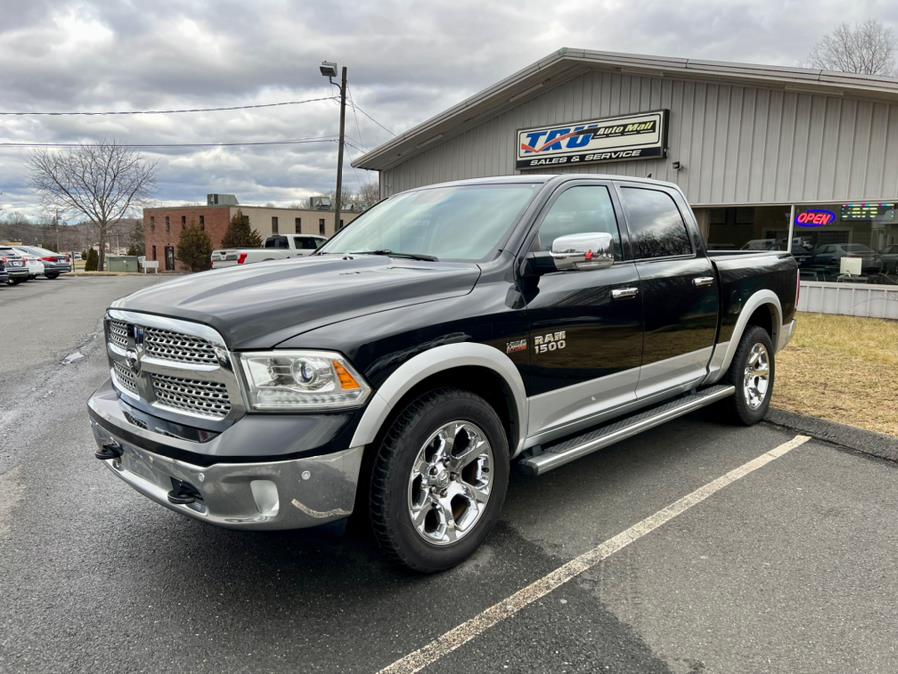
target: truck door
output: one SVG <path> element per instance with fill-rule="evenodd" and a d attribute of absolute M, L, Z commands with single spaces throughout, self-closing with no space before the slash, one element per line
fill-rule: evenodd
<path fill-rule="evenodd" d="M 642 304 L 638 292 L 638 277 L 634 263 L 624 257 L 616 196 L 608 183 L 600 181 L 578 181 L 564 186 L 553 195 L 538 222 L 530 247 L 530 251 L 549 251 L 555 238 L 570 234 L 594 232 L 611 233 L 615 243 L 615 263 L 611 268 L 602 269 L 552 272 L 539 277 L 535 288 L 528 294 L 526 308 L 529 325 L 529 365 L 522 369 L 530 400 L 529 435 L 542 437 L 569 427 L 581 417 L 595 418 L 611 408 L 634 400 L 642 349 Z"/>
<path fill-rule="evenodd" d="M 675 191 L 653 186 L 618 184 L 631 247 L 639 280 L 645 326 L 644 346 L 637 391 L 638 398 L 645 398 L 675 388 L 688 388 L 705 376 L 715 341 L 718 322 L 719 300 L 716 272 L 706 255 L 700 238 L 689 230 L 683 212 L 688 207 Z"/>

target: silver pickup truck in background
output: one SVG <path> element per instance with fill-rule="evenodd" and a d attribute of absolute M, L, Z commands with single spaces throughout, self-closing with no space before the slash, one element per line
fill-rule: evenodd
<path fill-rule="evenodd" d="M 211 253 L 212 268 L 215 269 L 264 261 L 309 255 L 319 248 L 328 238 L 316 235 L 296 234 L 294 235 L 272 235 L 265 239 L 262 248 L 223 249 L 215 250 Z"/>

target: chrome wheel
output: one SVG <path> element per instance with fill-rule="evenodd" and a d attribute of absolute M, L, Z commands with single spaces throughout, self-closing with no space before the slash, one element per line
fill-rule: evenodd
<path fill-rule="evenodd" d="M 415 530 L 427 542 L 437 545 L 446 545 L 456 542 L 471 532 L 483 514 L 489 499 L 493 483 L 493 450 L 483 431 L 473 423 L 466 421 L 453 421 L 442 426 L 430 436 L 419 451 L 413 464 L 408 485 L 408 512 Z"/>
<path fill-rule="evenodd" d="M 769 387 L 770 377 L 770 359 L 768 351 L 764 344 L 756 343 L 751 349 L 746 362 L 743 380 L 743 395 L 748 406 L 752 409 L 758 409 L 765 401 Z"/>

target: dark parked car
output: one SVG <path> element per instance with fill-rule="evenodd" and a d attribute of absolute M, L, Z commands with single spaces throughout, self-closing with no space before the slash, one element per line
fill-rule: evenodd
<path fill-rule="evenodd" d="M 70 258 L 66 255 L 54 252 L 50 250 L 43 248 L 31 246 L 17 246 L 16 248 L 22 251 L 39 258 L 44 265 L 44 276 L 48 279 L 52 280 L 58 278 L 60 274 L 72 272 L 72 264 Z"/>
<path fill-rule="evenodd" d="M 0 257 L 0 286 L 6 285 L 9 280 L 9 276 L 7 271 L 5 267 L 4 260 Z"/>
<path fill-rule="evenodd" d="M 776 354 L 794 334 L 798 270 L 790 253 L 771 251 L 708 253 L 692 211 L 678 186 L 647 179 L 583 175 L 526 175 L 479 179 L 419 188 L 389 197 L 364 213 L 310 256 L 203 273 L 143 290 L 115 302 L 106 313 L 105 335 L 111 378 L 91 396 L 88 406 L 100 458 L 112 473 L 149 498 L 194 519 L 236 529 L 284 529 L 308 527 L 347 517 L 355 510 L 368 519 L 377 540 L 390 559 L 427 573 L 457 565 L 477 548 L 501 514 L 512 462 L 537 475 L 699 408 L 718 403 L 721 415 L 748 426 L 764 418 L 773 392 Z M 121 506 L 102 496 L 111 516 L 121 516 Z"/>
<path fill-rule="evenodd" d="M 864 273 L 880 272 L 881 264 L 877 253 L 864 244 L 843 242 L 845 243 L 833 243 L 821 245 L 814 249 L 810 263 L 814 265 L 831 269 L 838 273 L 842 257 L 861 258 L 861 268 Z"/>
<path fill-rule="evenodd" d="M 28 280 L 30 275 L 28 269 L 25 259 L 20 256 L 8 254 L 4 252 L 0 252 L 0 259 L 4 264 L 8 279 L 9 284 L 15 285 Z"/>
<path fill-rule="evenodd" d="M 898 274 L 898 244 L 892 244 L 883 249 L 879 254 L 883 267 L 883 273 L 888 274 Z"/>

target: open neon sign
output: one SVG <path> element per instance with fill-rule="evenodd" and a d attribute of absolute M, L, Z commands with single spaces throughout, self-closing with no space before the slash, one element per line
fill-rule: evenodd
<path fill-rule="evenodd" d="M 795 223 L 797 226 L 805 228 L 820 227 L 830 225 L 836 221 L 836 214 L 832 211 L 821 209 L 808 209 L 801 212 L 796 216 Z"/>

